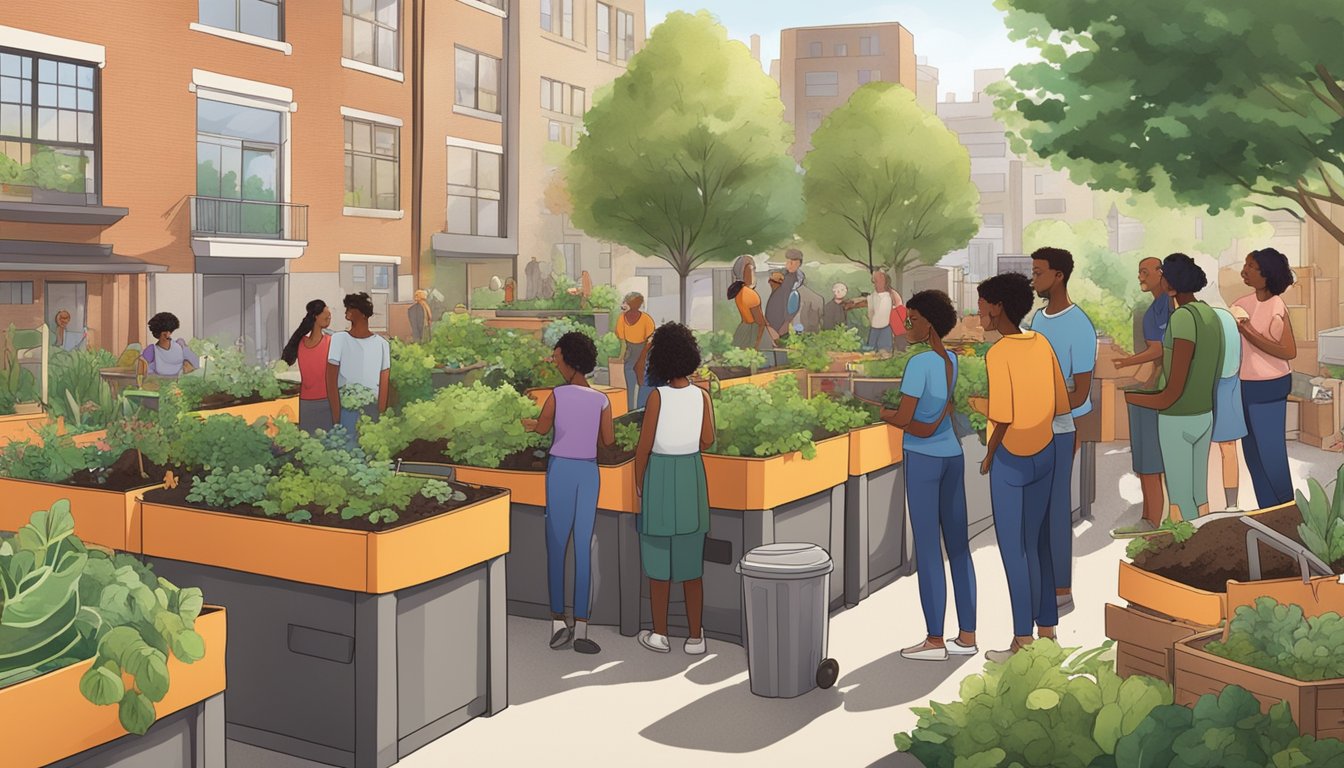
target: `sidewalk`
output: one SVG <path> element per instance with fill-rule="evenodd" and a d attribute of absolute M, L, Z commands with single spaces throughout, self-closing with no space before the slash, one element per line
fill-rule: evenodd
<path fill-rule="evenodd" d="M 658 655 L 642 650 L 634 639 L 621 637 L 614 628 L 598 627 L 589 633 L 604 649 L 597 657 L 549 650 L 547 623 L 510 617 L 510 707 L 493 719 L 478 719 L 402 760 L 398 768 L 439 768 L 446 765 L 557 766 L 603 766 L 623 764 L 700 767 L 762 765 L 913 766 L 918 762 L 893 752 L 892 734 L 916 724 L 909 707 L 957 698 L 961 678 L 983 666 L 984 657 L 938 663 L 905 661 L 897 650 L 920 639 L 924 628 L 914 576 L 899 580 L 860 605 L 832 616 L 829 654 L 841 664 L 841 680 L 829 691 L 815 691 L 793 700 L 767 700 L 750 694 L 744 649 L 710 640 L 709 655 L 698 659 L 684 655 L 674 637 L 672 654 Z M 1075 609 L 1060 620 L 1060 642 L 1071 646 L 1095 646 L 1104 641 L 1104 603 L 1116 600 L 1117 565 L 1126 545 L 1108 537 L 1112 526 L 1138 517 L 1139 481 L 1131 474 L 1128 443 L 1098 446 L 1098 496 L 1093 519 L 1076 526 Z M 979 594 L 979 636 L 981 651 L 1006 646 L 1012 635 L 1003 570 L 991 531 L 972 542 Z M 1331 481 L 1344 456 L 1290 443 L 1294 478 Z M 1222 507 L 1221 474 L 1216 471 L 1210 477 L 1216 511 Z M 230 745 L 230 762 L 248 766 L 246 749 Z M 1243 471 L 1243 506 L 1254 506 L 1249 481 Z M 956 631 L 956 616 L 949 597 L 947 632 Z"/>

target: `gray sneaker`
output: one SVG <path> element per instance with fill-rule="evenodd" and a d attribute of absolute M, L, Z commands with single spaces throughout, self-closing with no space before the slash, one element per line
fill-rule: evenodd
<path fill-rule="evenodd" d="M 550 641 L 550 648 L 554 650 L 559 650 L 564 648 L 573 640 L 574 631 L 572 627 L 567 626 L 556 631 Z"/>

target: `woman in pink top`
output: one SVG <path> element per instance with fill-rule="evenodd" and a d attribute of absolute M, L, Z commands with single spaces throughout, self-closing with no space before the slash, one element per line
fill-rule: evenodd
<path fill-rule="evenodd" d="M 1231 310 L 1237 321 L 1242 338 L 1242 358 L 1240 372 L 1243 390 L 1243 406 L 1248 434 L 1242 443 L 1260 509 L 1292 502 L 1294 496 L 1286 446 L 1286 405 L 1292 386 L 1290 361 L 1297 356 L 1297 347 L 1282 295 L 1295 280 L 1286 256 L 1271 247 L 1248 254 L 1241 274 L 1244 282 L 1253 292 L 1235 302 Z"/>
<path fill-rule="evenodd" d="M 331 313 L 324 301 L 312 300 L 306 306 L 306 314 L 286 345 L 281 356 L 286 363 L 293 365 L 297 362 L 301 380 L 299 411 L 299 425 L 310 434 L 319 429 L 330 430 L 333 425 L 328 398 L 326 379 L 326 369 L 331 338 L 326 332 L 331 322 Z"/>
<path fill-rule="evenodd" d="M 600 485 L 597 452 L 599 444 L 607 446 L 615 444 L 612 414 L 608 396 L 589 387 L 587 376 L 596 368 L 597 350 L 592 338 L 573 331 L 559 338 L 552 358 L 566 384 L 555 388 L 543 406 L 539 419 L 523 419 L 524 428 L 544 435 L 555 429 L 545 481 L 547 503 L 545 518 L 549 597 L 553 620 L 550 648 L 558 650 L 572 642 L 578 653 L 597 654 L 601 648 L 587 636 L 590 600 L 591 553 Z M 574 541 L 574 624 L 571 629 L 565 622 L 565 558 L 571 534 Z"/>

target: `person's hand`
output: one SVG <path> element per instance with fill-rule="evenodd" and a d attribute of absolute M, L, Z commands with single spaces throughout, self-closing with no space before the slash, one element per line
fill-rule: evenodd
<path fill-rule="evenodd" d="M 981 476 L 989 474 L 992 463 L 992 454 L 986 456 L 984 460 L 981 462 L 980 469 Z"/>
<path fill-rule="evenodd" d="M 525 430 L 532 432 L 536 432 L 538 425 L 538 419 L 532 418 L 523 418 L 521 422 Z"/>
<path fill-rule="evenodd" d="M 643 486 L 643 479 L 637 476 L 635 483 L 635 488 L 636 498 L 642 498 Z"/>
<path fill-rule="evenodd" d="M 780 338 L 780 333 L 771 327 L 768 327 L 768 331 L 770 336 L 772 340 L 777 342 Z"/>

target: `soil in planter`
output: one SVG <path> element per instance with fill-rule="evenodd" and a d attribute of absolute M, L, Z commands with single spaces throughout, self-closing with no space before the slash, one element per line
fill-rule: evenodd
<path fill-rule="evenodd" d="M 1229 518 L 1212 522 L 1199 529 L 1192 538 L 1181 544 L 1169 543 L 1159 549 L 1142 553 L 1133 562 L 1139 568 L 1190 586 L 1216 593 L 1226 592 L 1226 582 L 1230 579 L 1245 581 L 1250 579 L 1246 548 L 1246 536 L 1249 528 L 1237 518 Z M 1260 560 L 1263 580 L 1300 577 L 1300 569 L 1295 559 L 1261 545 Z M 1296 506 L 1254 516 L 1256 520 L 1295 541 L 1301 542 L 1296 528 L 1302 523 L 1301 513 Z M 1336 573 L 1344 572 L 1344 559 L 1332 565 Z"/>
<path fill-rule="evenodd" d="M 372 532 L 384 532 L 433 518 L 502 494 L 498 489 L 476 487 L 451 483 L 452 488 L 465 494 L 467 500 L 459 502 L 454 501 L 440 502 L 417 495 L 395 522 L 373 524 L 367 518 L 343 519 L 337 514 L 327 514 L 316 508 L 308 507 L 313 517 L 307 524 L 323 527 Z M 187 500 L 192 484 L 190 478 L 183 478 L 176 488 L 155 490 L 145 494 L 145 501 L 149 502 L 279 521 L 284 521 L 284 517 L 270 517 L 256 507 L 246 505 L 225 509 L 220 509 Z"/>
<path fill-rule="evenodd" d="M 737 366 L 710 366 L 709 369 L 719 380 L 727 380 L 748 377 L 752 374 L 750 368 Z"/>
<path fill-rule="evenodd" d="M 124 492 L 163 482 L 166 471 L 174 468 L 155 464 L 147 460 L 143 463 L 145 476 L 141 475 L 136 450 L 127 450 L 107 469 L 79 470 L 62 484 L 84 488 Z"/>
<path fill-rule="evenodd" d="M 248 405 L 265 402 L 274 398 L 265 398 L 255 393 L 246 397 L 238 398 L 226 393 L 215 393 L 210 395 L 203 397 L 198 410 L 215 410 L 237 406 Z M 299 389 L 299 385 L 288 382 L 282 382 L 280 399 L 297 396 Z"/>
<path fill-rule="evenodd" d="M 397 455 L 397 459 L 408 462 L 461 464 L 461 462 L 445 456 L 446 440 L 416 440 L 406 449 Z M 547 456 L 545 449 L 537 449 L 518 452 L 505 457 L 498 469 L 523 472 L 546 472 Z M 623 451 L 618 445 L 608 447 L 599 445 L 597 455 L 599 464 L 603 466 L 618 466 L 634 459 L 635 451 Z M 615 425 L 642 423 L 644 411 L 630 411 L 614 420 Z"/>

